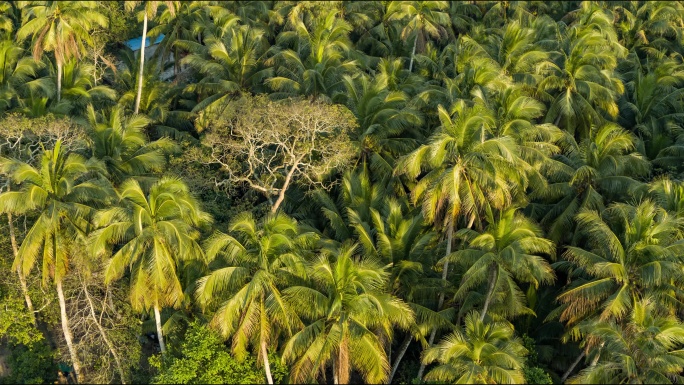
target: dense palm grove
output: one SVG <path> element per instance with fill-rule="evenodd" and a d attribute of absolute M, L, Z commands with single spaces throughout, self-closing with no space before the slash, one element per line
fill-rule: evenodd
<path fill-rule="evenodd" d="M 684 2 L 417 1 L 191 1 L 0 1 L 0 374 L 0 383 L 539 383 L 682 383 L 684 362 Z M 153 54 L 143 55 L 123 43 L 131 39 L 158 41 Z"/>

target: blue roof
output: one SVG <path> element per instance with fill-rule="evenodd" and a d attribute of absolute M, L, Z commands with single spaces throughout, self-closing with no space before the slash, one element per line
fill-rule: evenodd
<path fill-rule="evenodd" d="M 128 40 L 124 44 L 134 51 L 140 50 L 142 37 L 141 35 L 140 37 Z M 160 34 L 155 40 L 153 44 L 151 45 L 158 44 L 159 44 L 164 37 L 165 36 L 164 34 Z M 145 47 L 148 47 L 152 44 L 150 44 L 150 39 L 148 36 L 146 39 L 146 43 Z"/>

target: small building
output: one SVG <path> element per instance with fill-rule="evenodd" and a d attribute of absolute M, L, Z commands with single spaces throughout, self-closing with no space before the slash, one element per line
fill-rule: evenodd
<path fill-rule="evenodd" d="M 153 42 L 150 39 L 150 37 L 146 37 L 145 52 L 145 60 L 149 61 L 156 51 L 158 47 L 160 42 L 164 39 L 165 35 L 161 34 L 155 38 Z M 123 43 L 135 53 L 136 55 L 141 48 L 142 39 L 142 35 L 141 37 L 133 38 Z M 174 71 L 173 67 L 163 71 L 160 76 L 161 80 L 166 81 L 172 80 L 174 77 Z M 170 53 L 167 60 L 162 64 L 174 63 L 174 57 L 173 53 Z"/>
<path fill-rule="evenodd" d="M 150 36 L 146 37 L 145 52 L 145 60 L 149 59 L 155 52 L 159 44 L 166 35 L 162 34 L 155 39 L 152 44 L 150 40 Z M 124 44 L 129 48 L 135 53 L 141 49 L 142 36 L 126 41 Z"/>

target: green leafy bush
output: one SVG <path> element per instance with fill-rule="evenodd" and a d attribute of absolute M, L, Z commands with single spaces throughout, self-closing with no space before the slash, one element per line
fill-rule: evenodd
<path fill-rule="evenodd" d="M 550 376 L 546 371 L 539 367 L 527 367 L 523 369 L 526 383 L 531 384 L 554 384 Z"/>
<path fill-rule="evenodd" d="M 534 339 L 525 334 L 522 337 L 523 344 L 528 351 L 527 361 L 527 365 L 523 370 L 526 382 L 529 384 L 553 384 L 552 378 L 544 369 L 537 366 L 538 362 L 538 355 L 536 349 L 536 343 Z"/>
<path fill-rule="evenodd" d="M 55 351 L 52 350 L 43 338 L 28 345 L 20 344 L 11 347 L 11 352 L 6 361 L 9 371 L 9 375 L 5 377 L 0 378 L 0 384 L 49 384 L 53 383 L 57 376 L 57 367 L 54 362 Z"/>
<path fill-rule="evenodd" d="M 150 358 L 150 364 L 158 369 L 159 373 L 151 382 L 157 384 L 222 384 L 226 383 L 239 384 L 265 383 L 265 375 L 263 369 L 257 366 L 255 358 L 251 356 L 241 362 L 233 358 L 219 336 L 206 326 L 196 321 L 189 325 L 180 348 L 179 355 L 166 357 L 154 356 Z M 270 355 L 273 378 L 275 382 L 281 382 L 287 375 L 287 369 L 281 365 L 277 357 Z"/>

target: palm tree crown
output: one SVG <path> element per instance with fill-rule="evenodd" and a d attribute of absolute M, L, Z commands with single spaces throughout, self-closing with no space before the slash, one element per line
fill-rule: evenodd
<path fill-rule="evenodd" d="M 516 384 L 525 383 L 522 371 L 527 350 L 523 346 L 520 339 L 514 336 L 513 328 L 505 323 L 484 323 L 477 312 L 471 312 L 466 316 L 463 330 L 458 329 L 444 338 L 439 344 L 425 351 L 422 360 L 427 363 L 435 362 L 439 364 L 426 375 L 426 380 L 446 381 L 455 383 L 492 384 Z"/>

